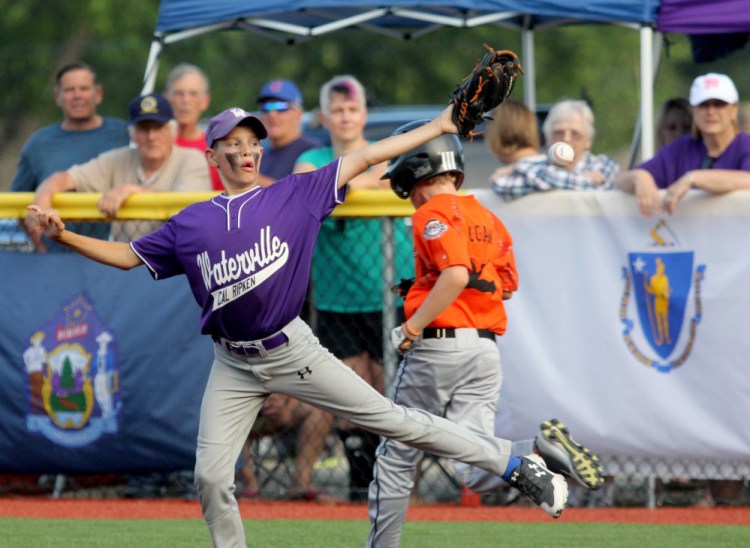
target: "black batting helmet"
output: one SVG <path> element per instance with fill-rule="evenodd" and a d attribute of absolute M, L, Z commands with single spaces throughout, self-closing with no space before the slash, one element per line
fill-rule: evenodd
<path fill-rule="evenodd" d="M 382 179 L 390 178 L 392 190 L 402 199 L 408 199 L 415 186 L 422 181 L 442 173 L 451 172 L 456 172 L 456 188 L 460 188 L 464 175 L 464 156 L 461 144 L 457 136 L 450 134 L 445 134 L 426 143 L 389 161 L 389 166 Z M 397 135 L 408 132 L 431 121 L 425 119 L 408 123 L 395 130 L 391 135 Z"/>

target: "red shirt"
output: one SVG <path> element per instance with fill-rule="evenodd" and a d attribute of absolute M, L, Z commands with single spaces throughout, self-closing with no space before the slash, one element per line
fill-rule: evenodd
<path fill-rule="evenodd" d="M 201 133 L 200 137 L 196 139 L 186 139 L 179 137 L 176 140 L 176 145 L 187 148 L 193 148 L 198 150 L 202 153 L 204 153 L 207 147 L 205 137 L 205 133 Z M 212 166 L 208 165 L 212 186 L 214 190 L 223 191 L 224 189 L 218 170 L 218 169 Z"/>
<path fill-rule="evenodd" d="M 500 220 L 477 201 L 475 197 L 449 194 L 439 194 L 420 207 L 413 216 L 413 227 L 416 268 L 416 279 L 405 300 L 405 310 L 407 318 L 411 317 L 430 292 L 442 270 L 451 266 L 464 265 L 470 272 L 470 283 L 449 306 L 431 323 L 430 327 L 471 327 L 491 330 L 499 334 L 505 333 L 507 319 L 502 298 L 503 291 L 517 291 L 518 279 L 510 234 Z"/>

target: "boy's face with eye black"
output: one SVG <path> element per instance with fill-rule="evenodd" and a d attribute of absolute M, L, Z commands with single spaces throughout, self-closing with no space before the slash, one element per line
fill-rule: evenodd
<path fill-rule="evenodd" d="M 261 145 L 261 141 L 249 127 L 243 126 L 237 126 L 225 137 L 214 142 L 213 148 L 207 149 L 206 156 L 209 164 L 219 169 L 227 194 L 238 194 L 256 186 L 263 149 Z"/>

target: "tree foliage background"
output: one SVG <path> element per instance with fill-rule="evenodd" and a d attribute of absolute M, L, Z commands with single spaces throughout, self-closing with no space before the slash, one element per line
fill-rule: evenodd
<path fill-rule="evenodd" d="M 208 115 L 234 105 L 255 109 L 255 98 L 264 81 L 281 76 L 295 80 L 303 91 L 308 110 L 316 107 L 319 86 L 335 74 L 353 74 L 365 84 L 372 104 L 433 104 L 446 102 L 452 90 L 483 53 L 482 43 L 521 52 L 520 33 L 496 25 L 472 29 L 443 29 L 413 40 L 399 40 L 360 30 L 342 31 L 290 45 L 238 30 L 208 34 L 166 46 L 160 62 L 156 90 L 162 90 L 167 72 L 178 62 L 187 61 L 203 67 L 212 82 L 212 104 Z M 0 150 L 0 191 L 8 190 L 21 146 L 32 131 L 61 118 L 52 98 L 53 75 L 63 64 L 80 59 L 94 66 L 106 95 L 99 112 L 126 119 L 128 101 L 139 94 L 158 9 L 158 0 L 68 0 L 62 3 L 45 0 L 0 0 L 0 137 L 4 146 Z M 571 25 L 544 29 L 536 32 L 537 103 L 552 103 L 563 98 L 585 98 L 591 101 L 597 117 L 595 151 L 626 157 L 639 111 L 639 32 L 615 25 Z M 658 78 L 655 99 L 655 107 L 671 96 L 686 96 L 693 77 L 711 71 L 724 72 L 733 76 L 742 97 L 749 97 L 748 47 L 711 64 L 694 64 L 687 36 L 670 36 Z M 519 85 L 514 96 L 523 96 Z"/>

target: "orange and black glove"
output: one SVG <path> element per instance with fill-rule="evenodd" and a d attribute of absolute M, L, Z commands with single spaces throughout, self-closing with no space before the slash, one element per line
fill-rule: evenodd
<path fill-rule="evenodd" d="M 484 44 L 488 51 L 476 65 L 472 71 L 454 91 L 451 101 L 454 106 L 452 113 L 452 119 L 458 130 L 458 134 L 462 137 L 471 139 L 478 134 L 473 129 L 485 120 L 485 114 L 507 100 L 515 85 L 518 75 L 523 73 L 520 62 L 516 54 L 508 50 L 496 50 Z"/>
<path fill-rule="evenodd" d="M 401 278 L 400 283 L 392 285 L 390 288 L 391 293 L 399 296 L 403 299 L 405 299 L 407 295 L 409 290 L 415 282 L 414 278 L 407 279 Z"/>

